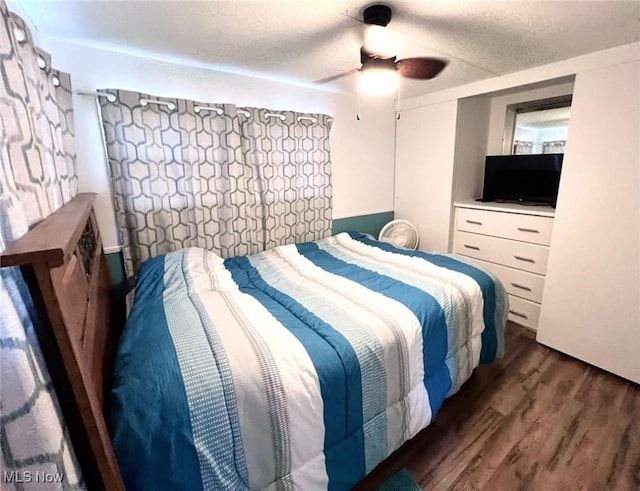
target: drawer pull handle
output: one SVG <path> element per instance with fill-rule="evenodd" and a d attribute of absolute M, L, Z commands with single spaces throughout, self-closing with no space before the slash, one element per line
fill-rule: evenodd
<path fill-rule="evenodd" d="M 521 289 L 526 291 L 531 292 L 532 290 L 531 288 L 526 286 L 515 283 L 512 282 L 511 285 L 515 288 Z"/>
<path fill-rule="evenodd" d="M 522 232 L 535 233 L 540 233 L 539 230 L 527 228 L 517 227 L 517 230 Z"/>
<path fill-rule="evenodd" d="M 464 245 L 465 248 L 479 251 L 480 249 L 479 247 L 465 244 Z"/>
<path fill-rule="evenodd" d="M 471 220 L 465 220 L 466 222 L 467 223 L 475 225 L 480 225 L 481 227 L 482 223 L 482 222 Z"/>
<path fill-rule="evenodd" d="M 530 263 L 534 263 L 537 262 L 533 259 L 525 257 L 519 256 L 514 256 L 515 259 L 526 262 Z"/>
<path fill-rule="evenodd" d="M 510 313 L 516 316 L 526 319 L 528 319 L 527 315 L 521 312 L 515 311 L 510 309 L 509 312 Z"/>

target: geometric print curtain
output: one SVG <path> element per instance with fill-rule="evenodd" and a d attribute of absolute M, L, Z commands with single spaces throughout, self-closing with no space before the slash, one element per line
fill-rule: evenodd
<path fill-rule="evenodd" d="M 247 164 L 257 169 L 264 217 L 264 249 L 270 249 L 279 245 L 311 241 L 328 236 L 331 232 L 332 206 L 331 169 L 329 137 L 332 119 L 326 115 L 302 115 L 289 111 L 275 113 L 266 109 L 245 108 L 246 112 L 240 116 L 244 157 Z"/>
<path fill-rule="evenodd" d="M 196 113 L 195 107 L 205 105 L 192 101 L 174 101 L 175 107 L 154 103 L 140 104 L 152 96 L 121 90 L 108 90 L 117 97 L 115 103 L 101 97 L 100 103 L 111 178 L 114 203 L 127 275 L 132 277 L 143 260 L 184 247 L 200 247 L 212 250 L 225 257 L 259 252 L 262 238 L 262 218 L 254 169 L 243 164 L 238 118 L 234 115 L 232 106 L 218 106 Z M 221 116 L 217 115 L 218 110 L 226 112 Z"/>
<path fill-rule="evenodd" d="M 215 104 L 179 99 L 168 99 L 124 90 L 104 89 L 115 97 L 115 102 L 101 96 L 100 104 L 111 177 L 113 199 L 127 275 L 134 276 L 140 264 L 148 258 L 186 247 L 201 247 L 212 251 L 224 258 L 255 253 L 279 245 L 317 239 L 330 235 L 331 219 L 331 171 L 329 149 L 330 117 L 322 115 L 237 107 L 232 104 Z"/>
<path fill-rule="evenodd" d="M 75 167 L 74 132 L 70 77 L 51 68 L 49 56 L 35 47 L 30 33 L 20 18 L 9 12 L 5 3 L 0 1 L 0 122 L 0 251 L 28 231 L 29 227 L 47 216 L 73 197 L 78 189 Z M 2 488 L 21 489 L 27 485 L 15 481 L 40 472 L 63 476 L 62 482 L 50 485 L 47 489 L 83 489 L 84 485 L 34 329 L 36 319 L 30 296 L 19 268 L 0 268 L 0 464 L 3 474 Z"/>

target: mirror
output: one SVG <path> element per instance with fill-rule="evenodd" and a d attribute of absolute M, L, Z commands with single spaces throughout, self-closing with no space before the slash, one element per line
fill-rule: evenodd
<path fill-rule="evenodd" d="M 517 104 L 507 107 L 508 119 L 513 123 L 507 128 L 507 133 L 511 133 L 511 137 L 504 142 L 510 145 L 504 149 L 504 153 L 513 154 L 530 154 L 563 153 L 566 145 L 571 106 L 571 96 L 557 98 Z"/>

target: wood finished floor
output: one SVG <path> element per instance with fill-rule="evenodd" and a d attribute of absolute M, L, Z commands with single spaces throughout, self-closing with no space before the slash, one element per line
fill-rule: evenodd
<path fill-rule="evenodd" d="M 510 322 L 506 332 L 506 357 L 494 365 L 479 367 L 458 393 L 446 401 L 432 424 L 384 461 L 354 489 L 359 491 L 374 489 L 401 468 L 405 467 L 424 490 L 545 490 L 640 490 L 640 386 L 622 379 L 537 343 L 530 332 Z"/>

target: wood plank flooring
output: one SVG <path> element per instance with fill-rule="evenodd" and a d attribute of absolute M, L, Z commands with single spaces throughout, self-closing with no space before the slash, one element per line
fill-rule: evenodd
<path fill-rule="evenodd" d="M 395 452 L 353 489 L 358 491 L 374 489 L 400 469 L 405 467 L 424 490 L 535 490 L 598 490 L 631 491 L 640 490 L 640 386 L 536 343 L 532 332 L 509 322 L 506 336 L 506 357 L 494 365 L 479 367 L 458 393 L 446 401 L 432 424 Z"/>

